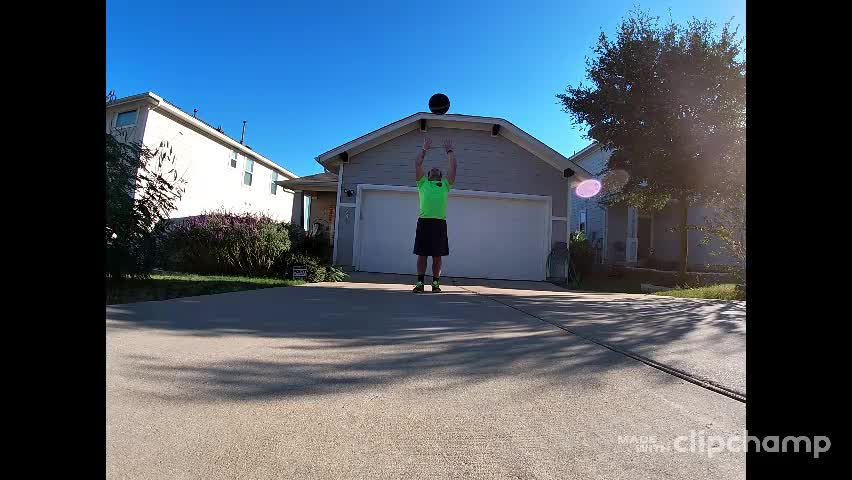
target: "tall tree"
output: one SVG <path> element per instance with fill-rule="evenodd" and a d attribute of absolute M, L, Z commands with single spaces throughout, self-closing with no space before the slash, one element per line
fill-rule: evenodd
<path fill-rule="evenodd" d="M 558 98 L 575 123 L 589 127 L 588 136 L 613 153 L 604 174 L 621 169 L 628 174 L 627 181 L 602 197 L 605 204 L 624 204 L 643 209 L 661 209 L 672 201 L 679 210 L 677 230 L 680 234 L 680 272 L 685 275 L 688 259 L 689 207 L 697 202 L 704 204 L 722 198 L 745 198 L 745 162 L 746 64 L 741 48 L 743 41 L 727 22 L 718 34 L 714 22 L 694 19 L 682 27 L 670 21 L 664 25 L 646 12 L 634 10 L 622 22 L 613 40 L 601 33 L 592 58 L 586 58 L 587 76 L 592 86 L 569 87 Z"/>
<path fill-rule="evenodd" d="M 186 180 L 179 176 L 174 166 L 175 156 L 168 142 L 161 142 L 158 148 L 152 149 L 141 143 L 128 140 L 130 131 L 105 133 L 105 236 L 106 252 L 105 273 L 109 278 L 146 277 L 153 267 L 159 241 L 165 230 L 166 221 L 184 192 Z"/>

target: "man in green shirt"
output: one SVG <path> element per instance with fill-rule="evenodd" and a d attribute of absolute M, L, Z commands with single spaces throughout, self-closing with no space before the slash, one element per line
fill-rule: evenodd
<path fill-rule="evenodd" d="M 453 149 L 452 139 L 445 139 L 443 145 L 448 157 L 449 165 L 447 177 L 444 178 L 439 168 L 433 168 L 429 170 L 428 175 L 424 174 L 423 165 L 426 154 L 431 146 L 431 138 L 425 137 L 422 149 L 415 162 L 416 172 L 416 183 L 419 195 L 419 216 L 417 225 L 414 249 L 413 253 L 417 256 L 417 265 L 418 279 L 413 291 L 417 293 L 424 292 L 424 281 L 427 262 L 427 257 L 432 256 L 432 267 L 433 279 L 431 287 L 433 292 L 440 292 L 440 274 L 442 263 L 442 257 L 449 255 L 446 216 L 448 194 L 456 179 L 456 170 L 457 164 Z"/>

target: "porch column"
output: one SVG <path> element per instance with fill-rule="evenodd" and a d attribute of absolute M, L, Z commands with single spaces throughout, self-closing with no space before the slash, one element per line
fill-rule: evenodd
<path fill-rule="evenodd" d="M 608 237 L 609 226 L 608 222 L 609 222 L 608 208 L 603 206 L 602 211 L 603 222 L 602 243 L 602 251 L 601 253 L 602 263 L 606 264 L 609 258 L 608 252 L 609 248 L 609 235 Z"/>
<path fill-rule="evenodd" d="M 572 230 L 572 223 L 574 220 L 572 213 L 573 202 L 573 198 L 575 194 L 575 188 L 569 185 L 568 193 L 566 200 L 566 240 L 567 248 L 571 249 L 570 248 L 570 242 Z"/>
<path fill-rule="evenodd" d="M 304 191 L 295 191 L 293 201 L 291 217 L 291 223 L 295 223 L 301 226 L 305 225 L 304 224 L 303 209 L 304 201 Z"/>
<path fill-rule="evenodd" d="M 572 224 L 573 220 L 572 210 L 573 198 L 575 194 L 575 187 L 569 183 L 568 193 L 566 199 L 566 255 L 569 262 L 571 261 L 570 240 L 571 242 Z M 558 265 L 555 269 L 556 276 L 564 276 L 568 281 L 569 273 L 568 269 L 563 265 Z M 551 275 L 551 272 L 547 272 L 547 275 Z M 552 244 L 550 248 L 554 248 Z"/>
<path fill-rule="evenodd" d="M 625 260 L 628 265 L 635 265 L 638 260 L 638 209 L 631 207 L 627 207 L 627 215 L 626 244 Z"/>

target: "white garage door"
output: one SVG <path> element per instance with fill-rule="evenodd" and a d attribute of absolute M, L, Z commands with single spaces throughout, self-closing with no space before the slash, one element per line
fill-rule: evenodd
<path fill-rule="evenodd" d="M 452 277 L 528 280 L 545 280 L 546 261 L 549 250 L 550 208 L 550 197 L 499 194 L 465 191 L 450 191 L 447 217 L 450 254 L 444 261 L 442 275 Z M 369 272 L 416 274 L 416 257 L 412 254 L 418 213 L 418 196 L 415 188 L 391 186 L 392 190 L 365 188 L 359 193 L 360 213 L 356 226 L 353 259 L 357 270 Z M 431 262 L 426 272 L 431 271 Z"/>

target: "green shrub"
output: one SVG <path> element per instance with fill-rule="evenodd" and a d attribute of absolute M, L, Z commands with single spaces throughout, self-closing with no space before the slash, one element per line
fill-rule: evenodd
<path fill-rule="evenodd" d="M 333 247 L 329 238 L 324 232 L 306 232 L 302 226 L 295 223 L 287 223 L 286 227 L 289 233 L 291 244 L 290 252 L 303 254 L 320 258 L 325 264 L 331 264 L 333 251 Z"/>
<path fill-rule="evenodd" d="M 183 194 L 185 180 L 179 177 L 174 167 L 175 157 L 167 142 L 161 142 L 158 148 L 152 149 L 140 143 L 129 140 L 127 135 L 130 131 L 107 133 L 105 137 L 105 275 L 110 278 L 146 278 L 154 267 L 164 230 L 164 223 Z"/>
<path fill-rule="evenodd" d="M 594 264 L 594 253 L 591 244 L 583 231 L 572 232 L 570 240 L 569 253 L 577 272 L 582 278 L 590 274 Z"/>
<path fill-rule="evenodd" d="M 304 239 L 307 234 L 303 227 L 297 224 L 298 223 L 285 223 L 284 226 L 287 229 L 289 238 L 291 243 L 291 251 L 294 252 L 298 250 L 298 245 L 300 245 Z"/>
<path fill-rule="evenodd" d="M 166 236 L 163 263 L 166 268 L 189 273 L 231 275 L 247 275 L 268 276 L 277 274 L 281 264 L 281 260 L 290 247 L 288 228 L 283 224 L 277 223 L 267 217 L 253 214 L 233 214 L 222 211 L 216 211 L 176 222 L 170 227 Z"/>
<path fill-rule="evenodd" d="M 340 268 L 330 264 L 327 268 L 325 280 L 327 282 L 337 282 L 344 281 L 349 275 L 342 271 Z"/>
<path fill-rule="evenodd" d="M 288 278 L 292 278 L 292 268 L 295 266 L 301 266 L 307 268 L 307 276 L 306 280 L 311 283 L 324 282 L 338 282 L 346 279 L 349 276 L 337 266 L 331 265 L 322 258 L 317 256 L 301 253 L 290 252 L 284 256 L 283 274 Z"/>
<path fill-rule="evenodd" d="M 300 227 L 293 224 L 289 224 L 288 229 L 294 237 L 290 237 L 293 239 L 291 251 L 295 253 L 300 253 L 320 258 L 327 263 L 330 263 L 332 259 L 333 248 L 327 236 L 322 232 L 306 232 Z"/>
<path fill-rule="evenodd" d="M 312 283 L 321 282 L 336 282 L 344 280 L 349 276 L 337 267 L 331 264 L 333 249 L 328 237 L 322 232 L 307 232 L 299 225 L 295 223 L 289 223 L 284 225 L 289 233 L 289 237 L 291 241 L 291 247 L 288 253 L 282 257 L 282 261 L 276 269 L 284 276 L 291 279 L 293 266 L 304 266 L 307 270 L 307 281 Z"/>
<path fill-rule="evenodd" d="M 327 265 L 318 257 L 301 253 L 290 253 L 285 256 L 286 260 L 285 266 L 287 275 L 292 276 L 292 268 L 295 266 L 301 266 L 307 268 L 307 276 L 306 280 L 311 283 L 321 282 L 325 281 L 327 270 Z"/>

